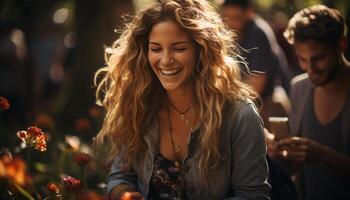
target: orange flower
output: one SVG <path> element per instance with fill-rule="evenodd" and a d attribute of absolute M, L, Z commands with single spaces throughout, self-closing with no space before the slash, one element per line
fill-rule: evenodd
<path fill-rule="evenodd" d="M 45 135 L 44 134 L 40 128 L 33 126 L 34 127 L 29 127 L 27 130 L 28 134 L 32 137 L 36 137 L 41 135 Z"/>
<path fill-rule="evenodd" d="M 0 96 L 0 111 L 8 110 L 10 106 L 10 105 L 8 101 L 5 97 Z"/>
<path fill-rule="evenodd" d="M 46 139 L 45 135 L 40 128 L 33 126 L 35 127 L 29 127 L 27 130 L 27 131 L 22 130 L 17 132 L 17 136 L 21 139 L 24 144 L 25 142 L 26 147 L 33 147 L 38 150 L 41 151 L 46 151 Z"/>
<path fill-rule="evenodd" d="M 30 183 L 31 179 L 27 173 L 26 171 L 26 167 L 25 163 L 21 158 L 17 157 L 12 158 L 11 156 L 7 155 L 3 155 L 0 159 L 1 173 L 1 177 L 6 178 L 7 178 L 22 186 L 28 183 Z"/>
<path fill-rule="evenodd" d="M 75 153 L 74 160 L 79 166 L 83 166 L 87 165 L 90 161 L 91 160 L 91 156 L 89 154 L 83 153 L 77 153 L 76 155 Z"/>
<path fill-rule="evenodd" d="M 35 149 L 37 149 L 37 150 L 42 152 L 47 150 L 46 147 L 46 139 L 45 135 L 41 135 L 37 137 L 36 138 L 34 144 L 35 142 Z"/>
<path fill-rule="evenodd" d="M 57 185 L 53 183 L 49 183 L 47 186 L 47 189 L 56 194 L 59 194 L 60 190 L 59 192 L 59 189 Z"/>

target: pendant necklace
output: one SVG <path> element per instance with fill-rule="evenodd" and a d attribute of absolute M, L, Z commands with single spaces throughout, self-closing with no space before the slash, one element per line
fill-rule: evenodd
<path fill-rule="evenodd" d="M 180 114 L 181 119 L 184 121 L 187 126 L 187 127 L 191 129 L 190 123 L 189 120 L 185 114 L 192 109 L 192 105 L 183 112 L 182 112 L 172 104 L 169 98 L 168 97 L 168 101 L 170 105 L 176 112 Z"/>
<path fill-rule="evenodd" d="M 167 111 L 169 127 L 169 131 L 171 143 L 175 159 L 174 163 L 176 168 L 180 168 L 180 165 L 179 160 L 177 154 L 178 156 L 178 154 L 181 150 L 181 148 L 177 145 L 175 144 L 173 136 L 173 131 L 171 121 L 169 108 L 169 104 L 167 106 Z M 170 101 L 168 101 L 169 102 L 170 104 Z"/>
<path fill-rule="evenodd" d="M 180 154 L 181 148 L 180 149 L 179 145 L 175 144 L 175 143 L 173 135 L 173 130 L 171 120 L 170 112 L 169 108 L 169 104 L 171 105 L 170 101 L 168 99 L 167 110 L 168 119 L 169 127 L 169 132 L 170 136 L 171 144 L 175 159 L 174 164 L 175 168 L 180 171 L 179 177 L 177 178 L 180 183 L 182 189 L 177 193 L 180 198 L 179 199 L 183 199 L 182 196 L 183 198 L 185 194 L 184 192 L 184 188 L 186 188 L 186 184 L 181 172 L 181 168 L 180 161 L 178 154 L 179 152 Z M 186 110 L 183 114 L 187 112 L 191 107 L 190 108 Z M 178 111 L 177 108 L 176 110 Z M 177 199 L 179 198 L 175 198 Z"/>

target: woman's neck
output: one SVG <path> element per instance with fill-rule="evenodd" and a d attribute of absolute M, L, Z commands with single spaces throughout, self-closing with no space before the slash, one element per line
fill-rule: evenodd
<path fill-rule="evenodd" d="M 179 90 L 167 91 L 166 92 L 167 98 L 169 98 L 164 100 L 170 101 L 170 103 L 180 111 L 185 111 L 194 104 L 194 88 L 192 87 L 187 87 L 189 88 Z"/>

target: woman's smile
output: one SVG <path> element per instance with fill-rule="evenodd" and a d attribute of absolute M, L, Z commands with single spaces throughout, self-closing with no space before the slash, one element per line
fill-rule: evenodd
<path fill-rule="evenodd" d="M 181 72 L 182 69 L 180 68 L 159 68 L 159 70 L 163 75 L 173 77 L 173 76 L 179 74 L 177 73 Z"/>

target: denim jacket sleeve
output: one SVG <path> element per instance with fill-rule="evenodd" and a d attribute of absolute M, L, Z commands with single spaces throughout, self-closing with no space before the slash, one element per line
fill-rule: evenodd
<path fill-rule="evenodd" d="M 269 198 L 270 185 L 268 183 L 268 168 L 266 158 L 266 149 L 262 121 L 257 112 L 255 106 L 251 103 L 249 103 L 242 106 L 242 107 L 237 113 L 235 120 L 235 127 L 233 131 L 232 141 L 233 163 L 233 168 L 231 173 L 232 177 L 232 184 L 235 197 L 227 198 L 232 200 L 255 199 L 264 200 Z"/>
<path fill-rule="evenodd" d="M 110 193 L 114 187 L 120 184 L 127 184 L 131 186 L 132 188 L 136 189 L 137 187 L 137 176 L 135 172 L 132 168 L 128 171 L 125 171 L 122 169 L 121 154 L 120 154 L 115 157 L 111 166 L 111 169 L 109 175 L 108 173 L 107 182 L 107 189 L 106 194 L 110 194 Z"/>

